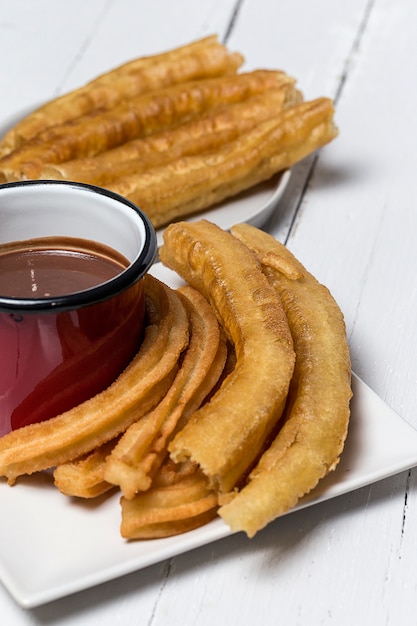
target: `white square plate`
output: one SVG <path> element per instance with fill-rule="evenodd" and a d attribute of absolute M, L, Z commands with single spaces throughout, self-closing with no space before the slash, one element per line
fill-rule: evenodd
<path fill-rule="evenodd" d="M 220 518 L 203 527 L 176 537 L 128 543 L 119 534 L 120 514 L 118 493 L 92 502 L 79 502 L 62 495 L 52 486 L 49 474 L 40 474 L 31 477 L 20 479 L 14 487 L 9 487 L 4 481 L 0 483 L 1 514 L 0 519 L 0 580 L 19 604 L 25 607 L 33 607 L 115 578 L 230 535 L 230 530 Z M 364 383 L 354 376 L 351 420 L 349 433 L 341 461 L 336 470 L 319 483 L 318 487 L 293 510 L 319 503 L 395 474 L 417 465 L 417 432 L 386 405 Z M 151 272 L 175 287 L 177 280 L 169 270 L 158 263 Z"/>

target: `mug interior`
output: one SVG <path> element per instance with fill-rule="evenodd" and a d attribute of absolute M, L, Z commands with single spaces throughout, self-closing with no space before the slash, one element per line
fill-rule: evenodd
<path fill-rule="evenodd" d="M 131 263 L 139 256 L 143 249 L 146 238 L 144 222 L 132 208 L 113 196 L 109 196 L 96 188 L 73 185 L 62 185 L 57 183 L 39 182 L 40 183 L 2 189 L 1 194 L 0 216 L 1 220 L 0 243 L 40 237 L 57 236 L 76 237 L 98 241 L 120 251 Z"/>
<path fill-rule="evenodd" d="M 19 183 L 0 184 L 0 244 L 37 238 L 62 236 L 86 239 L 106 245 L 121 253 L 130 263 L 129 267 L 107 283 L 112 285 L 112 294 L 108 293 L 107 297 L 124 288 L 145 274 L 152 263 L 156 253 L 156 239 L 154 230 L 147 217 L 134 205 L 124 198 L 100 188 L 89 185 L 59 181 L 26 181 Z M 103 284 L 88 290 L 92 299 L 99 300 L 104 298 Z M 68 300 L 67 305 L 76 305 L 74 294 L 62 296 Z M 7 304 L 6 300 L 17 300 L 0 297 L 0 306 Z M 64 304 L 62 298 L 55 299 L 55 305 Z M 43 297 L 44 305 L 48 299 Z"/>

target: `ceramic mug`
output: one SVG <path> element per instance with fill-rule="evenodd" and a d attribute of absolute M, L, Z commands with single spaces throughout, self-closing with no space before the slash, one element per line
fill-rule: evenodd
<path fill-rule="evenodd" d="M 89 185 L 60 181 L 24 181 L 0 185 L 0 436 L 14 429 L 52 417 L 69 409 L 106 388 L 123 370 L 139 348 L 144 328 L 144 305 L 143 278 L 154 261 L 157 249 L 155 232 L 148 218 L 130 201 L 106 190 Z"/>

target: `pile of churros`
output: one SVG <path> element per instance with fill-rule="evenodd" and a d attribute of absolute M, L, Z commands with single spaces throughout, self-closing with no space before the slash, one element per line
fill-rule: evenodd
<path fill-rule="evenodd" d="M 156 229 L 218 204 L 290 167 L 334 138 L 337 133 L 332 100 L 322 97 L 306 102 L 293 79 L 282 70 L 259 70 L 241 72 L 244 59 L 241 53 L 229 51 L 214 35 L 164 53 L 133 60 L 96 78 L 84 86 L 46 103 L 15 125 L 0 142 L 0 182 L 30 179 L 63 179 L 99 185 L 127 197 L 147 212 Z"/>
<path fill-rule="evenodd" d="M 118 489 L 121 494 L 121 536 L 129 540 L 165 537 L 197 528 L 219 515 L 233 531 L 243 531 L 250 537 L 274 519 L 288 511 L 328 473 L 336 467 L 343 449 L 349 425 L 351 389 L 351 366 L 343 316 L 332 296 L 283 245 L 266 233 L 246 224 L 235 225 L 229 233 L 204 220 L 193 222 L 180 221 L 167 227 L 160 255 L 162 262 L 183 278 L 185 286 L 175 290 L 150 275 L 146 276 L 146 330 L 143 344 L 129 366 L 109 388 L 75 408 L 49 420 L 14 431 L 0 438 L 0 474 L 12 484 L 22 475 L 52 469 L 56 487 L 67 496 L 90 499 Z"/>

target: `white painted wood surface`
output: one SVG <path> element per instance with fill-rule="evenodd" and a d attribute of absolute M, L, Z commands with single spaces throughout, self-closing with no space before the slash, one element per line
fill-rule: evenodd
<path fill-rule="evenodd" d="M 326 94 L 336 98 L 339 138 L 319 154 L 296 167 L 288 190 L 268 230 L 292 249 L 307 267 L 331 289 L 345 314 L 355 371 L 405 420 L 417 427 L 417 258 L 416 246 L 417 86 L 415 75 L 417 56 L 417 3 L 413 0 L 352 0 L 343 3 L 332 0 L 155 0 L 148 2 L 133 0 L 0 0 L 0 120 L 85 82 L 98 73 L 135 56 L 157 52 L 213 32 L 246 55 L 246 67 L 281 67 L 296 77 L 307 98 Z M 239 535 L 37 609 L 24 610 L 15 605 L 5 590 L 0 588 L 0 618 L 3 625 L 113 626 L 119 624 L 158 626 L 236 626 L 380 625 L 417 624 L 417 472 L 411 470 L 353 493 L 277 520 L 250 541 Z"/>

